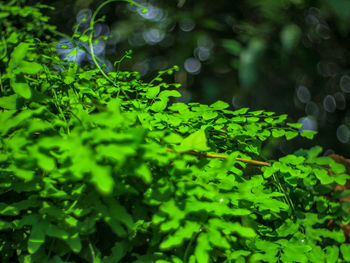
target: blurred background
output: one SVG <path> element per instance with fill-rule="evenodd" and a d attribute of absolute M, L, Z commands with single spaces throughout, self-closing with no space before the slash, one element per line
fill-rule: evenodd
<path fill-rule="evenodd" d="M 290 141 L 278 140 L 269 141 L 265 148 L 265 153 L 267 158 L 275 154 L 288 154 L 299 148 L 307 148 L 317 144 L 323 146 L 326 155 L 333 152 L 349 157 L 350 121 L 349 101 L 350 95 L 350 48 L 349 44 L 350 16 L 350 0 L 260 0 L 212 1 L 176 0 L 170 1 L 152 0 L 148 1 L 138 0 L 138 2 L 148 8 L 148 13 L 143 13 L 140 9 L 123 2 L 114 2 L 102 8 L 99 17 L 105 16 L 105 20 L 100 23 L 105 35 L 110 35 L 104 46 L 106 59 L 113 63 L 124 55 L 127 50 L 133 50 L 132 59 L 123 62 L 121 70 L 138 71 L 145 80 L 152 79 L 158 71 L 177 65 L 181 68 L 175 75 L 175 81 L 182 84 L 180 91 L 184 96 L 179 100 L 186 103 L 195 101 L 208 104 L 220 99 L 231 104 L 233 108 L 248 107 L 255 110 L 263 109 L 281 114 L 288 113 L 290 122 L 303 122 L 302 129 L 317 130 L 319 133 L 311 143 L 300 139 Z M 58 31 L 71 35 L 80 15 L 88 9 L 93 11 L 104 1 L 88 0 L 40 0 L 41 3 L 54 6 L 55 10 L 48 13 L 51 18 L 51 23 L 57 26 Z"/>

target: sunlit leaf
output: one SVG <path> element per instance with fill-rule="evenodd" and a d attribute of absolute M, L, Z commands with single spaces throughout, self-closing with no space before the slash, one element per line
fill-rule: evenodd
<path fill-rule="evenodd" d="M 193 133 L 184 139 L 183 140 L 180 145 L 180 149 L 183 151 L 193 150 L 198 151 L 205 151 L 209 150 L 209 147 L 207 145 L 207 140 L 206 136 L 205 131 L 201 129 Z"/>

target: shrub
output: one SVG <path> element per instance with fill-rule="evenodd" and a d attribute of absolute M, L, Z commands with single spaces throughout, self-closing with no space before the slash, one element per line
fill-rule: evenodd
<path fill-rule="evenodd" d="M 336 184 L 344 185 L 349 177 L 345 172 L 345 168 L 328 157 L 319 157 L 322 150 L 319 146 L 266 162 L 261 155 L 263 144 L 268 138 L 285 136 L 288 140 L 300 135 L 311 139 L 315 133 L 309 131 L 298 132 L 299 124 L 288 123 L 286 115 L 277 116 L 273 112 L 251 111 L 247 108 L 231 111 L 227 103 L 219 101 L 209 106 L 197 103 L 171 103 L 171 98 L 182 96 L 176 89 L 179 85 L 163 82 L 163 76 L 172 74 L 178 67 L 161 72 L 149 83 L 142 82 L 137 72 L 104 72 L 96 59 L 97 70 L 88 65 L 78 67 L 77 63 L 61 61 L 55 50 L 58 42 L 44 41 L 36 31 L 12 42 L 10 37 L 29 23 L 23 21 L 19 28 L 6 27 L 2 44 L 7 46 L 9 56 L 3 56 L 0 105 L 0 156 L 1 160 L 0 247 L 2 262 L 208 262 L 341 262 L 350 260 L 350 247 L 340 226 L 342 222 L 349 222 L 348 205 L 337 201 L 343 193 L 332 191 Z M 18 8 L 12 2 L 0 6 L 6 24 L 14 24 L 19 15 L 32 20 L 32 25 L 42 24 L 42 32 L 53 37 L 58 34 L 39 13 L 40 6 Z M 22 13 L 27 8 L 36 11 L 30 17 Z M 66 39 L 86 39 L 83 34 Z M 332 229 L 327 225 L 332 219 Z M 95 23 L 92 18 L 89 29 Z"/>

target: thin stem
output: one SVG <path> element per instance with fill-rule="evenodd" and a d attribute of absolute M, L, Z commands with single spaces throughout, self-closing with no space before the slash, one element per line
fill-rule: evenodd
<path fill-rule="evenodd" d="M 214 158 L 226 159 L 229 157 L 222 155 L 206 153 L 200 153 L 192 151 L 186 152 L 176 152 L 175 150 L 168 148 L 167 147 L 167 151 L 170 152 L 185 154 L 186 154 L 203 157 Z M 237 158 L 234 160 L 240 161 L 246 163 L 254 164 L 264 166 L 271 166 L 269 163 L 261 161 L 253 160 L 242 158 Z"/>
<path fill-rule="evenodd" d="M 199 230 L 199 232 L 193 235 L 189 243 L 186 248 L 184 255 L 184 263 L 187 263 L 188 262 L 188 258 L 189 256 L 190 250 L 194 241 L 200 232 Z"/>
<path fill-rule="evenodd" d="M 92 261 L 94 263 L 95 261 L 95 254 L 94 250 L 90 241 L 89 242 L 89 247 L 91 255 Z"/>
<path fill-rule="evenodd" d="M 64 114 L 59 104 L 56 92 L 53 88 L 52 90 L 55 97 L 56 102 L 56 106 L 58 109 L 63 120 L 65 121 L 66 125 L 66 129 L 68 136 L 70 133 L 69 126 L 66 119 Z"/>
<path fill-rule="evenodd" d="M 1 72 L 0 73 L 0 89 L 3 94 L 5 91 L 2 83 L 2 79 Z"/>
<path fill-rule="evenodd" d="M 284 197 L 286 202 L 292 210 L 294 213 L 295 209 L 294 205 L 291 199 L 285 190 L 282 186 L 278 178 L 274 173 L 273 175 L 274 181 L 276 182 L 278 189 L 279 187 L 280 192 L 284 194 Z M 294 216 L 292 213 L 292 217 L 294 220 Z"/>

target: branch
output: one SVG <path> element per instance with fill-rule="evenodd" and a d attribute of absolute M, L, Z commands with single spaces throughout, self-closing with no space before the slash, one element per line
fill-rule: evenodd
<path fill-rule="evenodd" d="M 167 151 L 170 152 L 185 154 L 187 154 L 197 156 L 211 158 L 215 158 L 226 159 L 229 157 L 222 155 L 206 153 L 200 153 L 192 151 L 186 152 L 176 152 L 175 150 L 168 148 L 167 147 Z M 245 159 L 243 158 L 236 158 L 237 161 L 241 161 L 242 162 L 247 163 L 264 166 L 271 166 L 269 163 L 261 161 Z"/>

